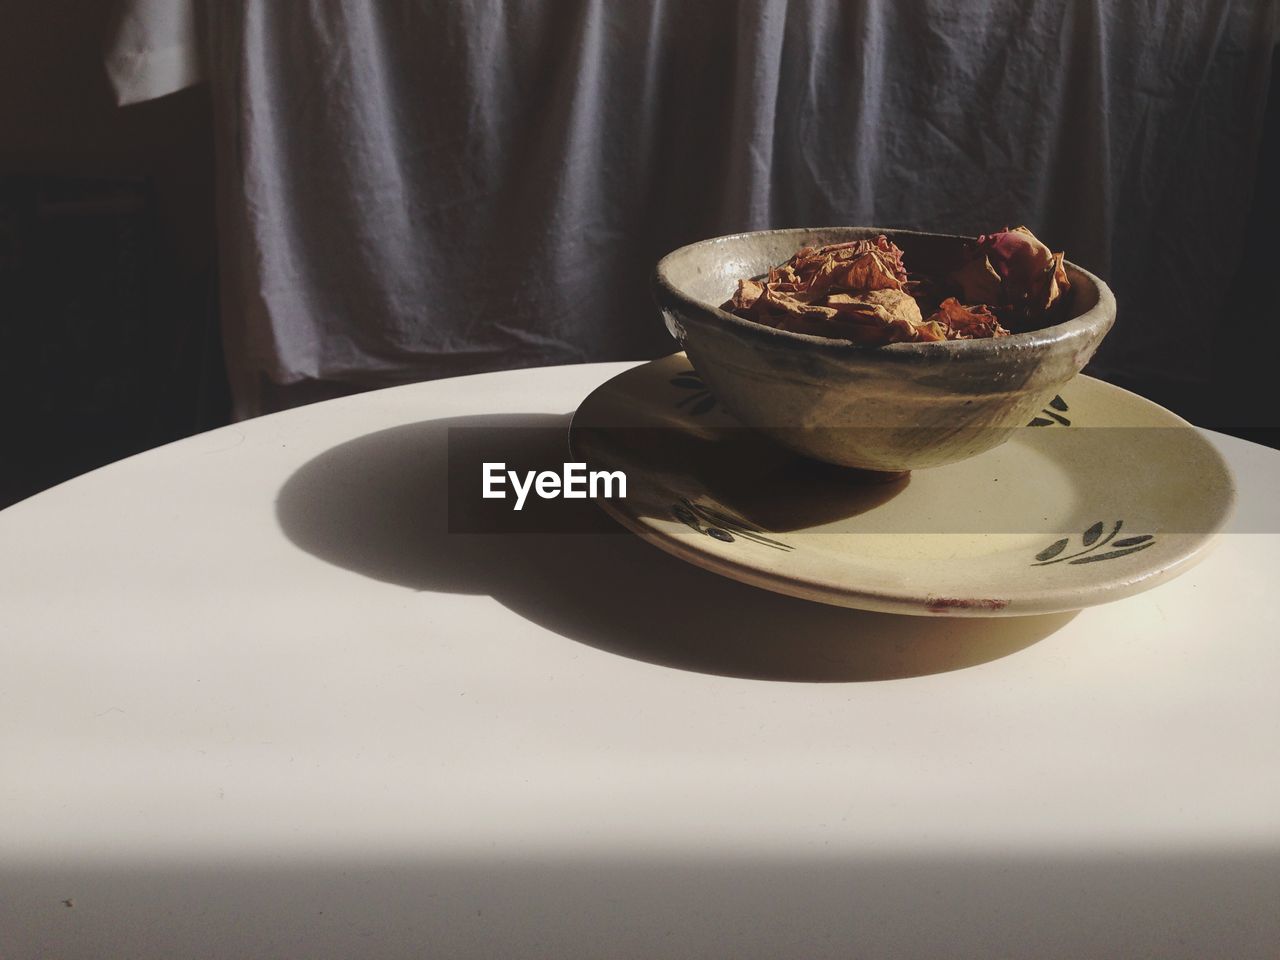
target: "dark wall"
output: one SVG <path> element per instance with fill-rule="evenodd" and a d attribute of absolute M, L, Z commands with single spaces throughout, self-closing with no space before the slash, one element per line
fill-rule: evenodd
<path fill-rule="evenodd" d="M 99 0 L 0 0 L 0 403 L 0 434 L 7 451 L 0 463 L 0 506 L 109 461 L 225 421 L 227 405 L 212 298 L 214 285 L 213 150 L 210 108 L 205 90 L 189 90 L 155 101 L 118 109 L 101 60 L 113 5 Z"/>

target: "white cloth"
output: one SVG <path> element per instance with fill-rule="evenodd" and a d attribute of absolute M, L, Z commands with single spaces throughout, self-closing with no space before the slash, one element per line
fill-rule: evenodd
<path fill-rule="evenodd" d="M 218 128 L 224 328 L 238 413 L 259 413 L 279 386 L 333 383 L 353 388 L 522 365 L 655 356 L 672 349 L 648 298 L 649 274 L 659 255 L 685 242 L 738 230 L 810 224 L 867 224 L 970 233 L 1021 223 L 1113 284 L 1121 314 L 1093 370 L 1138 386 L 1148 374 L 1191 385 L 1209 383 L 1207 332 L 1221 322 L 1248 211 L 1278 9 L 1271 0 L 1170 0 L 1118 5 L 1098 0 L 1008 0 L 960 5 L 929 0 L 702 0 L 698 3 L 513 0 L 236 0 L 206 9 L 208 67 Z M 168 40 L 191 6 L 133 0 L 133 23 L 155 16 L 152 88 L 166 90 L 190 75 Z"/>
<path fill-rule="evenodd" d="M 202 74 L 194 0 L 129 0 L 119 5 L 119 16 L 109 41 L 105 62 L 118 102 L 122 106 L 168 95 L 200 81 Z"/>

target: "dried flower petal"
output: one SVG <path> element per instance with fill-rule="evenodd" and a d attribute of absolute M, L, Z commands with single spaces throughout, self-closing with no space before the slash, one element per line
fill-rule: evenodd
<path fill-rule="evenodd" d="M 826 301 L 839 312 L 839 318 L 829 327 L 842 332 L 823 334 L 829 336 L 838 336 L 865 345 L 881 345 L 894 342 L 913 342 L 945 339 L 945 327 L 925 322 L 914 298 L 901 290 L 881 289 L 859 294 L 832 294 Z"/>
<path fill-rule="evenodd" d="M 947 329 L 947 339 L 976 339 L 1008 336 L 1010 332 L 1000 325 L 999 320 L 987 305 L 964 306 L 954 298 L 948 298 L 940 304 L 938 311 L 929 319 Z"/>
<path fill-rule="evenodd" d="M 1061 295 L 1070 289 L 1070 282 L 1065 272 L 1063 252 L 1054 252 L 1052 268 L 1045 271 L 1039 294 L 1035 296 L 1034 303 L 1037 308 L 1042 311 L 1047 311 Z"/>
<path fill-rule="evenodd" d="M 1070 287 L 1063 265 L 1063 254 L 1053 252 L 1023 225 L 1012 229 L 978 237 L 975 245 L 976 259 L 985 258 L 990 269 L 1000 280 L 998 293 L 973 287 L 976 274 L 971 261 L 962 272 L 971 283 L 967 286 L 961 281 L 962 295 L 966 301 L 991 304 L 1014 324 L 1028 325 L 1040 320 L 1048 310 Z M 953 273 L 953 278 L 960 282 L 959 276 Z"/>
<path fill-rule="evenodd" d="M 992 266 L 987 256 L 980 254 L 967 261 L 964 266 L 950 275 L 949 279 L 959 290 L 961 298 L 967 303 L 988 304 L 997 304 L 1003 302 L 1002 283 L 1001 277 Z"/>
<path fill-rule="evenodd" d="M 1000 337 L 1010 334 L 1001 320 L 1036 320 L 1069 289 L 1061 253 L 1053 253 L 1023 226 L 977 238 L 967 263 L 947 276 L 909 278 L 899 248 L 885 236 L 801 249 L 786 263 L 770 269 L 765 279 L 740 279 L 735 295 L 721 307 L 747 319 L 793 332 L 850 340 L 861 345 Z M 936 308 L 926 321 L 922 315 L 921 302 Z M 945 294 L 958 289 L 961 299 Z"/>
<path fill-rule="evenodd" d="M 765 291 L 759 302 L 766 309 L 784 317 L 826 319 L 836 316 L 836 311 L 832 308 L 816 304 L 811 304 L 794 295 L 778 291 L 772 287 L 766 286 Z"/>
<path fill-rule="evenodd" d="M 1017 287 L 1024 286 L 1046 269 L 1052 261 L 1052 254 L 1048 247 L 1040 241 L 1024 226 L 978 237 L 976 246 L 986 254 L 996 272 L 1004 281 L 1011 282 Z"/>
<path fill-rule="evenodd" d="M 740 279 L 738 283 L 738 289 L 729 302 L 728 309 L 735 311 L 749 311 L 764 293 L 765 289 L 764 285 L 752 279 Z"/>
<path fill-rule="evenodd" d="M 833 260 L 829 271 L 824 270 L 827 276 L 826 289 L 833 287 L 867 291 L 881 289 L 903 290 L 904 281 L 897 277 L 893 265 L 888 258 L 876 251 L 870 251 L 850 260 Z"/>

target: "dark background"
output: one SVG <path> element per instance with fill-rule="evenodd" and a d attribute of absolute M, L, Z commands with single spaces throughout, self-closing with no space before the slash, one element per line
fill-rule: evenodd
<path fill-rule="evenodd" d="M 212 109 L 205 89 L 198 88 L 122 109 L 117 107 L 101 61 L 111 5 L 80 0 L 0 0 L 0 335 L 0 507 L 112 460 L 227 422 L 229 403 L 217 322 Z M 1280 91 L 1274 61 L 1246 251 L 1236 281 L 1223 295 L 1222 314 L 1210 317 L 1214 378 L 1211 392 L 1188 394 L 1161 382 L 1123 383 L 1200 424 L 1280 447 L 1280 419 L 1273 396 L 1275 326 L 1280 314 L 1271 286 L 1280 251 L 1275 225 L 1280 221 Z"/>
<path fill-rule="evenodd" d="M 165 442 L 226 422 L 229 407 L 216 321 L 212 121 L 207 91 L 199 88 L 123 109 L 117 108 L 101 59 L 112 4 L 80 0 L 0 1 L 0 330 L 0 507 L 100 465 Z"/>

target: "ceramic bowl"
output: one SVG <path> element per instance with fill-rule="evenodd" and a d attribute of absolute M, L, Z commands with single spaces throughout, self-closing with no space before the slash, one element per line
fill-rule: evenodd
<path fill-rule="evenodd" d="M 877 347 L 784 331 L 738 317 L 718 307 L 732 295 L 740 278 L 758 276 L 789 259 L 799 248 L 886 235 L 903 249 L 906 267 L 914 273 L 945 271 L 958 262 L 968 238 L 871 227 L 775 229 L 720 237 L 685 246 L 663 257 L 656 268 L 655 295 L 667 325 L 712 393 L 735 418 L 797 452 L 828 463 L 880 472 L 902 472 L 964 460 L 997 446 L 1028 422 L 1087 363 L 1114 322 L 1116 302 L 1104 282 L 1071 263 L 1064 264 L 1071 286 L 1053 326 L 996 339 L 891 344 Z"/>

